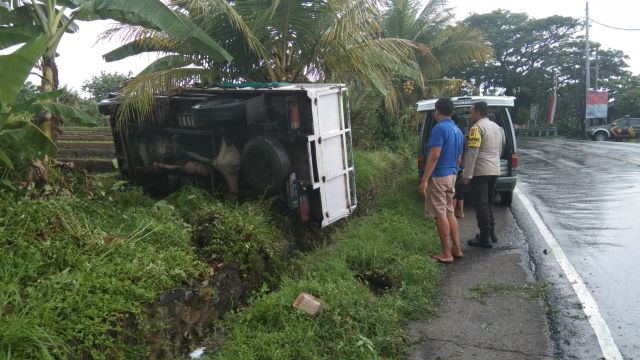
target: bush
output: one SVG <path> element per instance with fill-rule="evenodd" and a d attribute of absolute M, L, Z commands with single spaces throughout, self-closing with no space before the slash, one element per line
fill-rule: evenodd
<path fill-rule="evenodd" d="M 579 122 L 575 119 L 558 119 L 554 122 L 558 130 L 558 135 L 559 135 L 571 138 L 581 138 L 582 136 L 581 130 L 577 127 Z"/>

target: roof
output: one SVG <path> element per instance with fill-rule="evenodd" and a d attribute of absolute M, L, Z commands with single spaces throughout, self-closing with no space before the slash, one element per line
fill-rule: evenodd
<path fill-rule="evenodd" d="M 451 97 L 455 107 L 467 107 L 478 101 L 486 101 L 489 107 L 513 107 L 514 105 L 515 97 L 509 96 L 465 96 L 461 97 Z M 421 112 L 433 110 L 435 108 L 435 104 L 438 99 L 430 99 L 428 100 L 422 100 L 417 102 L 417 111 Z"/>

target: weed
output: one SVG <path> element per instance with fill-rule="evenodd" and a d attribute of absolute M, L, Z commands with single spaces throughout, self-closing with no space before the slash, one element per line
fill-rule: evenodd
<path fill-rule="evenodd" d="M 490 296 L 498 294 L 520 294 L 528 296 L 533 299 L 545 297 L 549 290 L 550 285 L 548 282 L 540 281 L 535 281 L 522 284 L 509 284 L 489 282 L 483 284 L 479 284 L 469 290 L 475 293 L 474 299 L 484 303 L 484 299 Z"/>

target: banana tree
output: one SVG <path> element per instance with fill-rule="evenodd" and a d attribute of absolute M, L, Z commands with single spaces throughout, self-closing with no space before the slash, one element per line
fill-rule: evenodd
<path fill-rule="evenodd" d="M 57 66 L 55 62 L 56 51 L 63 34 L 78 31 L 76 20 L 90 21 L 100 19 L 112 19 L 120 22 L 161 32 L 172 38 L 177 42 L 198 50 L 219 61 L 228 61 L 232 58 L 220 45 L 192 23 L 187 17 L 170 9 L 161 0 L 1 0 L 0 5 L 0 50 L 27 41 L 43 34 L 46 38 L 46 45 L 41 54 L 40 67 L 42 74 L 42 91 L 47 92 L 57 89 L 59 84 Z M 52 118 L 46 111 L 40 122 L 40 127 L 48 137 L 52 137 Z"/>
<path fill-rule="evenodd" d="M 29 121 L 12 120 L 12 116 L 17 109 L 14 103 L 17 95 L 32 68 L 45 49 L 47 40 L 45 36 L 41 35 L 23 45 L 22 47 L 10 54 L 0 56 L 0 83 L 4 85 L 0 87 L 0 167 L 11 170 L 35 158 L 41 158 L 55 151 L 55 146 L 47 136 Z M 37 99 L 30 103 L 35 105 Z"/>

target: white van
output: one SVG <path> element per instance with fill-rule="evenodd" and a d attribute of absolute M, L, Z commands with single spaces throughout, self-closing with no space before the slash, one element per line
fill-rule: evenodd
<path fill-rule="evenodd" d="M 469 117 L 468 109 L 474 102 L 485 101 L 488 105 L 488 118 L 503 128 L 505 135 L 505 145 L 502 152 L 500 164 L 501 172 L 496 184 L 496 193 L 500 194 L 500 203 L 507 206 L 511 205 L 513 192 L 517 182 L 518 164 L 517 147 L 515 133 L 509 110 L 514 104 L 515 98 L 506 96 L 468 96 L 464 97 L 455 97 L 451 98 L 454 104 L 455 114 L 460 124 L 464 128 L 466 137 L 473 122 Z M 421 100 L 417 104 L 417 111 L 425 115 L 420 126 L 418 161 L 418 172 L 420 179 L 423 173 L 426 157 L 427 144 L 431 130 L 435 124 L 434 110 L 437 99 Z"/>

